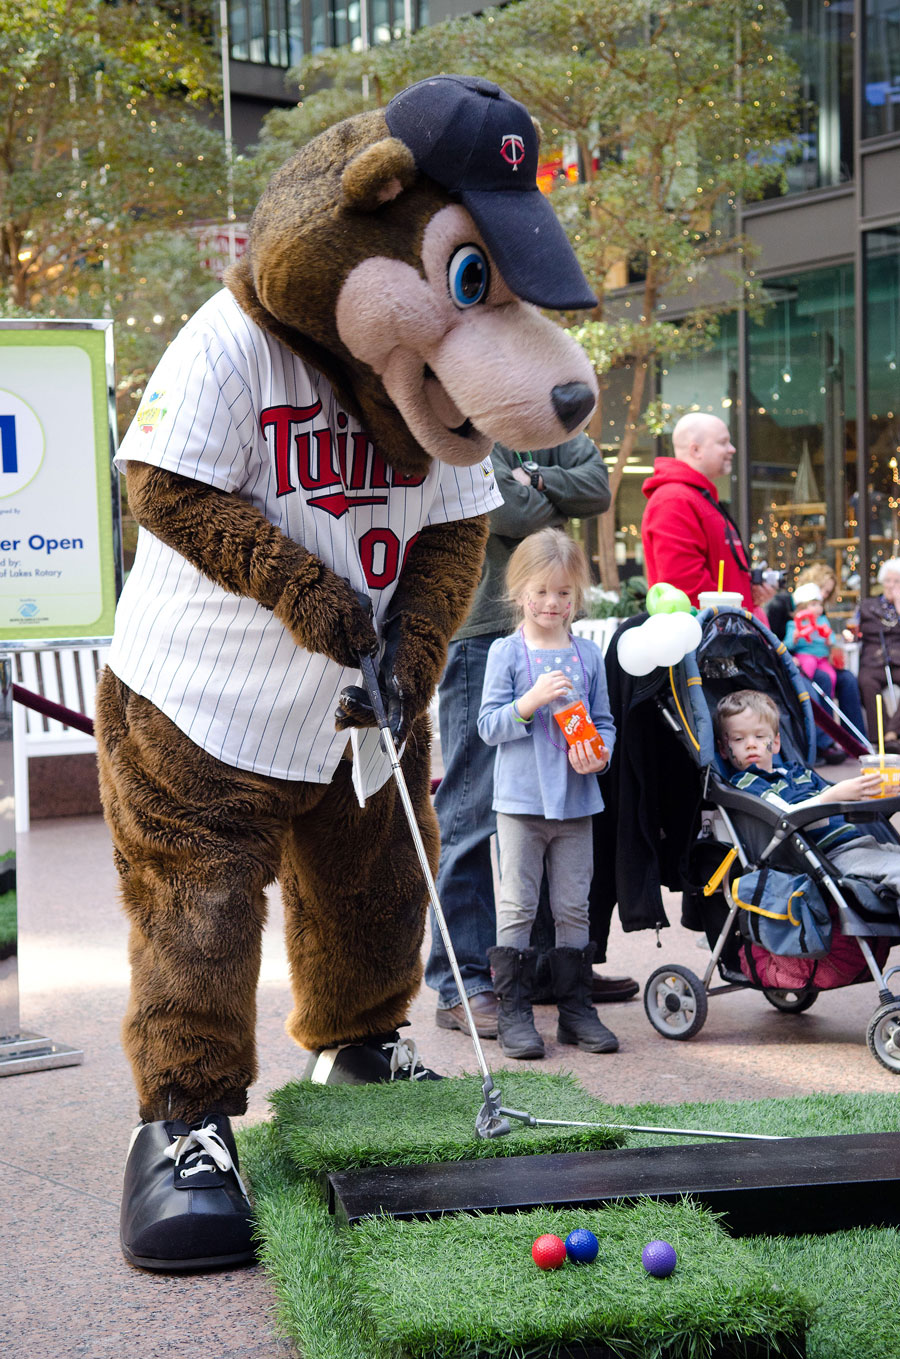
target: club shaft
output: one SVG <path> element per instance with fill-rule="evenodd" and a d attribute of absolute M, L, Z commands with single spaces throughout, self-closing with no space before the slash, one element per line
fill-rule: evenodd
<path fill-rule="evenodd" d="M 457 986 L 468 1025 L 476 1056 L 483 1079 L 493 1085 L 493 1079 L 477 1032 L 450 934 L 440 902 L 411 799 L 390 728 L 385 725 L 380 728 L 383 745 L 390 761 L 398 792 L 405 812 L 436 920 L 441 933 L 453 976 Z"/>
<path fill-rule="evenodd" d="M 692 1129 L 606 1123 L 581 1122 L 577 1121 L 535 1119 L 534 1126 L 575 1127 L 613 1129 L 641 1133 L 734 1140 L 772 1141 L 785 1139 L 776 1135 L 753 1134 Z"/>

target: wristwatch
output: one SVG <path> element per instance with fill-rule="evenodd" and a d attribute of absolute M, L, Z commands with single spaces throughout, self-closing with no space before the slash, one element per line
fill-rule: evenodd
<path fill-rule="evenodd" d="M 541 469 L 539 465 L 532 460 L 522 460 L 521 465 L 523 469 L 529 476 L 533 488 L 540 489 L 541 473 Z"/>

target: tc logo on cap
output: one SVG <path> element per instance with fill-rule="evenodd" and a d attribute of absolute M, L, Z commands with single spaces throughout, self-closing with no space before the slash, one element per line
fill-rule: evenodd
<path fill-rule="evenodd" d="M 517 134 L 505 134 L 502 138 L 500 151 L 501 155 L 516 171 L 525 158 L 524 138 Z"/>

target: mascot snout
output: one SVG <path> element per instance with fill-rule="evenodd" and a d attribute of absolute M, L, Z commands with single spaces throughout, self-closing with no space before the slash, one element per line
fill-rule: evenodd
<path fill-rule="evenodd" d="M 584 425 L 591 415 L 596 404 L 596 391 L 585 382 L 571 382 L 553 387 L 551 395 L 552 404 L 563 426 L 571 433 Z"/>

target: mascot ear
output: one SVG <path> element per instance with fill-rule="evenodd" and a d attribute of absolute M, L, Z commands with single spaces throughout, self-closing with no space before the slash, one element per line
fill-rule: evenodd
<path fill-rule="evenodd" d="M 416 175 L 414 158 L 408 147 L 398 139 L 389 137 L 367 147 L 348 163 L 342 174 L 342 206 L 361 212 L 374 212 L 382 205 L 395 199 L 414 182 Z"/>

